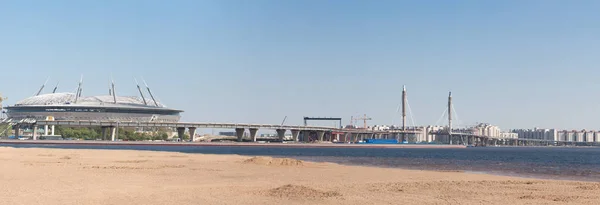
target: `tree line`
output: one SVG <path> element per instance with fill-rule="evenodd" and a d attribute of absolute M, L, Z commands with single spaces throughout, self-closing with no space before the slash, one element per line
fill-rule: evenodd
<path fill-rule="evenodd" d="M 55 129 L 55 134 L 60 135 L 65 139 L 97 140 L 98 139 L 106 140 L 110 140 L 110 133 L 105 134 L 107 139 L 102 139 L 102 128 L 98 127 L 90 128 L 82 128 L 64 127 L 56 126 Z M 157 130 L 152 132 L 135 132 L 135 130 L 131 128 L 119 128 L 116 134 L 119 139 L 126 141 L 134 141 L 157 140 L 168 140 L 169 135 L 166 130 L 162 129 Z M 184 140 L 189 139 L 189 135 L 184 135 Z"/>

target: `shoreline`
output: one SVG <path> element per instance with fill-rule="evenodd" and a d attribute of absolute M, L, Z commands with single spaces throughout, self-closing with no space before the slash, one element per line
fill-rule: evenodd
<path fill-rule="evenodd" d="M 72 149 L 97 150 L 134 150 L 179 153 L 208 154 L 251 156 L 261 156 L 281 158 L 291 158 L 313 162 L 334 163 L 350 166 L 361 166 L 368 167 L 447 172 L 482 173 L 498 176 L 520 177 L 534 179 L 563 180 L 589 182 L 600 182 L 599 176 L 593 174 L 587 175 L 556 173 L 551 174 L 552 170 L 525 171 L 528 167 L 508 169 L 500 167 L 492 168 L 474 165 L 468 165 L 446 166 L 444 161 L 418 163 L 419 156 L 413 154 L 411 157 L 417 157 L 417 163 L 398 163 L 386 164 L 380 160 L 371 156 L 372 160 L 366 155 L 353 155 L 354 151 L 347 151 L 352 149 L 364 154 L 360 149 L 372 149 L 368 152 L 390 153 L 388 151 L 376 150 L 383 148 L 396 149 L 389 151 L 415 153 L 411 151 L 399 151 L 403 148 L 417 148 L 416 153 L 426 151 L 431 147 L 427 146 L 403 145 L 405 146 L 389 145 L 341 144 L 318 144 L 284 143 L 206 143 L 170 142 L 165 143 L 151 142 L 118 142 L 96 141 L 65 141 L 61 140 L 51 141 L 44 140 L 36 141 L 0 140 L 0 147 L 27 148 Z M 469 151 L 475 151 L 479 149 L 448 149 L 452 146 L 430 148 L 433 152 L 437 148 L 446 153 L 450 153 Z M 319 153 L 343 152 L 349 155 L 333 155 L 323 154 L 309 155 L 293 154 L 299 152 L 309 152 L 314 148 Z M 401 157 L 395 161 L 414 160 L 409 157 Z M 277 150 L 276 152 L 268 151 L 257 151 L 263 149 L 268 150 Z M 459 157 L 453 160 L 460 160 Z"/>
<path fill-rule="evenodd" d="M 0 197 L 8 204 L 292 204 L 396 204 L 400 202 L 404 204 L 523 204 L 539 203 L 546 204 L 564 203 L 583 204 L 597 204 L 600 200 L 600 183 L 559 180 L 545 180 L 474 173 L 412 170 L 405 169 L 352 166 L 330 163 L 309 162 L 286 158 L 257 157 L 234 155 L 192 154 L 156 151 L 31 148 L 23 149 L 8 147 L 0 147 L 0 161 L 8 171 L 3 174 L 4 192 L 0 192 Z"/>
<path fill-rule="evenodd" d="M 312 147 L 327 148 L 421 148 L 446 149 L 467 148 L 467 146 L 461 145 L 438 145 L 416 144 L 354 144 L 320 143 L 265 143 L 243 142 L 232 142 L 228 143 L 220 142 L 159 142 L 137 141 L 120 141 L 116 142 L 108 141 L 76 140 L 35 140 L 37 141 L 29 140 L 0 140 L 0 145 L 4 144 L 9 145 L 29 144 L 34 145 L 75 145 L 98 146 L 196 146 L 200 147 L 205 146 L 228 146 L 251 147 L 261 146 L 268 147 L 291 147 L 308 148 Z"/>

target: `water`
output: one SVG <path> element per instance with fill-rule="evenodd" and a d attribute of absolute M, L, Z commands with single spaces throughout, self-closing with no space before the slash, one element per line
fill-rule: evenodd
<path fill-rule="evenodd" d="M 20 145 L 0 145 L 0 146 L 23 147 L 65 148 L 74 149 L 117 149 L 163 151 L 190 153 L 217 154 L 232 154 L 258 156 L 290 157 L 303 160 L 323 162 L 330 162 L 353 165 L 386 167 L 425 170 L 446 170 L 489 173 L 493 174 L 515 176 L 551 179 L 564 179 L 590 181 L 600 181 L 600 148 L 521 147 L 480 147 L 461 149 L 427 149 L 423 148 L 397 149 L 373 148 L 353 148 L 285 147 L 255 147 L 221 146 L 127 146 L 120 145 L 114 146 L 82 145 L 55 145 L 24 144 Z"/>

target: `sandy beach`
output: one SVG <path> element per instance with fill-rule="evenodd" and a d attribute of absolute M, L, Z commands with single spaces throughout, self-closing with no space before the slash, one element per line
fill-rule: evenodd
<path fill-rule="evenodd" d="M 600 183 L 544 180 L 456 172 L 440 172 L 337 165 L 338 164 L 305 162 L 291 159 L 276 159 L 265 157 L 252 157 L 232 155 L 212 155 L 163 152 L 110 150 L 80 150 L 0 147 L 1 181 L 0 204 L 170 204 L 373 204 L 600 204 Z"/>

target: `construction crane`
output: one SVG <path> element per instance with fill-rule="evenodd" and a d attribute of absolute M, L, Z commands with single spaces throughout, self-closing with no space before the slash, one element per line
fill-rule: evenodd
<path fill-rule="evenodd" d="M 364 116 L 360 117 L 351 117 L 351 125 L 357 124 L 356 123 L 356 121 L 361 120 L 363 120 L 364 124 L 364 129 L 367 129 L 367 120 L 372 120 L 372 118 L 366 116 L 368 115 L 364 114 Z"/>

